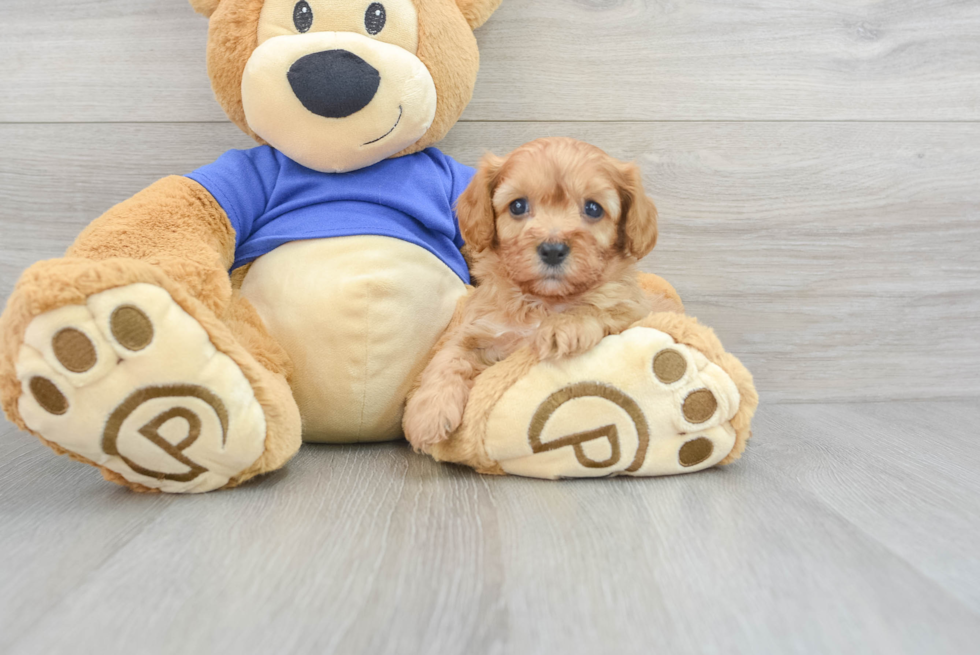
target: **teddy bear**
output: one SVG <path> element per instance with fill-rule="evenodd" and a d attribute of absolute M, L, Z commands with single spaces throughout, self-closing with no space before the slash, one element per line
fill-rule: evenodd
<path fill-rule="evenodd" d="M 501 0 L 189 0 L 195 10 L 209 19 L 207 66 L 215 96 L 231 120 L 259 144 L 250 150 L 232 151 L 186 175 L 164 178 L 92 221 L 62 258 L 37 263 L 22 274 L 0 320 L 0 402 L 9 419 L 59 453 L 98 468 L 106 479 L 140 492 L 196 493 L 232 487 L 285 465 L 305 441 L 353 443 L 401 439 L 402 410 L 418 376 L 466 296 L 471 283 L 453 205 L 475 173 L 433 147 L 459 119 L 472 94 L 480 61 L 474 32 L 497 8 Z M 745 447 L 757 398 L 749 372 L 723 348 L 711 330 L 682 314 L 657 313 L 573 360 L 541 362 L 522 350 L 477 379 L 461 428 L 430 454 L 441 461 L 462 463 L 481 471 L 548 478 L 680 474 L 734 461 Z M 679 299 L 668 282 L 646 274 L 641 282 L 649 292 Z"/>

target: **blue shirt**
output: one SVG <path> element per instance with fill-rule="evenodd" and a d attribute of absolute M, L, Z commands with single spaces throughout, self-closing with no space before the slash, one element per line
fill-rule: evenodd
<path fill-rule="evenodd" d="M 298 240 L 360 235 L 376 235 L 398 238 L 424 248 L 440 259 L 465 282 L 469 284 L 469 272 L 460 251 L 463 243 L 454 209 L 455 203 L 476 172 L 433 148 L 411 155 L 385 160 L 367 168 L 345 173 L 321 173 L 300 165 L 268 145 L 246 150 L 233 150 L 187 176 L 205 187 L 225 211 L 236 234 L 235 268 L 248 263 L 286 243 Z"/>

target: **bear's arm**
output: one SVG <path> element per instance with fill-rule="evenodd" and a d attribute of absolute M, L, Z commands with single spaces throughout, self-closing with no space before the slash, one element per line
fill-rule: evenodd
<path fill-rule="evenodd" d="M 112 208 L 85 228 L 66 253 L 67 257 L 100 260 L 123 258 L 141 260 L 161 267 L 172 279 L 182 282 L 198 297 L 209 295 L 206 289 L 228 285 L 228 270 L 234 260 L 236 233 L 222 207 L 208 191 L 196 181 L 183 176 L 170 176 L 159 181 Z"/>

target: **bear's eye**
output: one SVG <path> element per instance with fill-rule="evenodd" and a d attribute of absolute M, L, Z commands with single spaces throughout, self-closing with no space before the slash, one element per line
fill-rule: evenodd
<path fill-rule="evenodd" d="M 293 20 L 296 28 L 301 34 L 309 31 L 313 23 L 313 13 L 311 8 L 306 0 L 301 0 L 294 6 Z"/>
<path fill-rule="evenodd" d="M 384 7 L 381 3 L 375 2 L 370 4 L 366 11 L 364 20 L 366 30 L 371 36 L 379 34 L 384 29 L 386 22 L 386 11 Z"/>
<path fill-rule="evenodd" d="M 528 213 L 529 209 L 529 202 L 525 197 L 511 202 L 509 208 L 512 215 L 516 217 L 522 216 Z"/>
<path fill-rule="evenodd" d="M 592 200 L 587 200 L 584 206 L 584 213 L 590 218 L 596 220 L 601 219 L 605 213 L 603 208 L 596 202 Z"/>

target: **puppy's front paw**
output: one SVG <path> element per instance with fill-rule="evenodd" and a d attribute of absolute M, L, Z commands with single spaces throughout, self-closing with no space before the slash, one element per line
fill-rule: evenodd
<path fill-rule="evenodd" d="M 584 353 L 597 345 L 605 335 L 600 327 L 586 323 L 564 320 L 557 320 L 543 322 L 534 338 L 533 349 L 540 360 L 554 359 L 569 357 Z"/>
<path fill-rule="evenodd" d="M 406 438 L 417 451 L 425 451 L 435 444 L 445 441 L 459 426 L 462 421 L 462 408 L 454 403 L 446 401 L 440 402 L 433 396 L 421 392 L 410 400 L 406 408 L 403 425 Z"/>
<path fill-rule="evenodd" d="M 553 325 L 542 325 L 535 334 L 532 349 L 540 361 L 554 358 L 558 356 L 558 338 L 557 331 Z"/>

